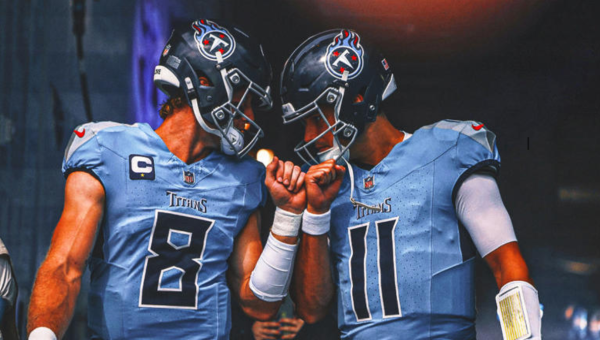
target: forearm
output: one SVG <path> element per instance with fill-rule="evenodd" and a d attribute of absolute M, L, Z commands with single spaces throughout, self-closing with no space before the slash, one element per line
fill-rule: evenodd
<path fill-rule="evenodd" d="M 517 242 L 511 242 L 495 250 L 484 258 L 488 264 L 495 278 L 498 288 L 500 288 L 510 281 L 524 281 L 533 285 L 533 280 L 530 278 L 528 268 L 520 252 Z"/>
<path fill-rule="evenodd" d="M 46 327 L 52 330 L 56 334 L 59 339 L 63 336 L 67 329 L 73 314 L 75 304 L 80 290 L 81 280 L 81 271 L 68 268 L 68 265 L 57 265 L 45 263 L 39 269 L 30 300 L 28 316 L 28 325 L 27 330 L 28 334 L 33 330 L 39 327 Z"/>
<path fill-rule="evenodd" d="M 303 235 L 297 257 L 293 288 L 294 298 L 296 305 L 298 316 L 308 323 L 314 323 L 325 317 L 328 312 L 334 293 L 327 240 L 327 235 L 320 235 L 316 236 L 304 234 Z"/>
<path fill-rule="evenodd" d="M 250 288 L 250 275 L 240 280 L 230 277 L 230 286 L 234 290 L 233 295 L 238 298 L 238 302 L 244 313 L 255 320 L 266 321 L 274 319 L 283 300 L 279 301 L 269 302 L 261 300 L 254 294 Z"/>
<path fill-rule="evenodd" d="M 510 242 L 493 251 L 484 258 L 490 267 L 496 279 L 497 284 L 500 291 L 496 298 L 497 302 L 497 310 L 505 339 L 507 332 L 514 335 L 524 336 L 529 332 L 531 336 L 526 339 L 541 339 L 541 312 L 539 306 L 539 299 L 537 290 L 533 287 L 533 283 L 529 275 L 527 265 L 522 257 L 517 242 Z M 529 325 L 526 327 L 521 320 L 514 316 L 524 315 Z"/>
<path fill-rule="evenodd" d="M 256 212 L 250 216 L 246 225 L 236 240 L 233 253 L 230 258 L 230 267 L 228 273 L 229 285 L 234 296 L 238 301 L 243 311 L 249 316 L 258 320 L 268 320 L 275 316 L 283 298 L 287 292 L 287 287 L 283 284 L 288 280 L 286 275 L 278 275 L 291 273 L 291 266 L 295 252 L 288 249 L 297 247 L 297 236 L 284 236 L 271 234 L 264 250 L 260 238 L 258 228 L 260 224 L 260 213 Z M 265 253 L 270 253 L 270 259 L 262 259 Z M 269 288 L 275 284 L 274 291 Z M 281 288 L 285 286 L 286 289 L 284 293 Z M 257 269 L 260 273 L 256 273 Z"/>
<path fill-rule="evenodd" d="M 283 244 L 273 246 L 273 240 L 269 240 L 263 252 L 271 252 L 270 256 L 271 260 L 263 259 L 263 266 L 266 265 L 277 272 L 266 271 L 266 267 L 262 267 L 261 274 L 252 281 L 255 292 L 250 288 L 252 275 L 243 281 L 240 293 L 242 308 L 246 309 L 248 314 L 253 314 L 255 319 L 262 320 L 269 320 L 274 318 L 283 300 L 278 297 L 272 297 L 268 299 L 264 296 L 265 292 L 260 293 L 260 289 L 256 290 L 258 285 L 262 288 L 268 287 L 268 284 L 274 284 L 276 288 L 281 284 L 286 287 L 285 294 L 287 294 L 287 287 L 289 284 L 292 268 L 285 267 L 293 267 L 293 263 L 295 250 L 293 250 L 298 242 L 298 236 L 283 236 L 271 233 L 271 237 Z M 286 271 L 288 274 L 279 277 L 281 271 Z M 288 284 L 279 281 L 287 277 Z M 258 261 L 254 269 L 258 268 Z"/>

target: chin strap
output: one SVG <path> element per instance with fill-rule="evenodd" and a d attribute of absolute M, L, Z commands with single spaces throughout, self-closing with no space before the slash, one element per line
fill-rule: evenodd
<path fill-rule="evenodd" d="M 214 134 L 218 136 L 221 136 L 220 131 L 216 129 L 209 127 L 206 123 L 201 115 L 201 113 L 198 104 L 197 98 L 193 98 L 192 100 L 191 98 L 192 109 L 196 118 L 196 119 L 203 129 L 208 132 Z M 190 78 L 186 76 L 185 81 L 188 92 L 193 90 L 193 84 Z"/>
<path fill-rule="evenodd" d="M 358 201 L 353 198 L 354 179 L 352 167 L 345 157 L 340 157 L 343 159 L 347 166 L 348 172 L 350 176 L 350 189 L 351 191 L 350 196 L 350 200 L 354 207 L 355 208 L 360 206 L 361 207 L 373 210 L 377 212 L 381 212 L 382 208 L 378 206 L 374 206 L 363 203 Z"/>
<path fill-rule="evenodd" d="M 354 186 L 354 179 L 352 167 L 343 155 L 339 158 L 343 159 L 347 166 L 348 172 L 350 176 L 350 187 L 351 191 L 350 196 L 350 200 L 354 208 L 361 207 L 371 209 L 379 213 L 382 209 L 381 207 L 368 205 L 358 201 L 353 198 Z M 340 99 L 337 103 L 338 107 L 336 107 L 336 114 L 341 109 L 341 105 L 345 91 L 345 87 L 340 85 L 339 89 L 340 95 Z M 342 75 L 342 81 L 346 82 L 348 78 L 349 71 L 345 70 Z M 341 146 L 337 147 L 341 150 Z"/>

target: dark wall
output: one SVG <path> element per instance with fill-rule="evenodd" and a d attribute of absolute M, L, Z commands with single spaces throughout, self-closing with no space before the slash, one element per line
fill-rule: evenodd
<path fill-rule="evenodd" d="M 600 10 L 600 3 L 592 0 L 563 0 L 544 7 L 519 32 L 498 40 L 484 51 L 443 57 L 408 58 L 400 45 L 380 46 L 397 76 L 399 89 L 387 104 L 387 114 L 398 128 L 409 131 L 441 119 L 473 119 L 484 122 L 498 137 L 498 145 L 503 161 L 499 182 L 504 201 L 510 213 L 523 251 L 546 307 L 544 328 L 547 339 L 564 339 L 566 323 L 562 314 L 569 304 L 575 303 L 590 309 L 600 304 L 598 296 L 600 256 L 597 210 L 600 205 L 599 142 L 600 28 L 596 23 Z M 12 255 L 21 289 L 23 313 L 36 271 L 44 257 L 62 208 L 64 180 L 60 171 L 63 151 L 72 128 L 86 120 L 80 82 L 70 1 L 0 1 L 0 124 L 0 234 Z M 97 0 L 86 2 L 84 49 L 93 120 L 129 121 L 133 79 L 131 75 L 132 37 L 136 12 L 143 3 L 167 7 L 167 2 Z M 168 1 L 170 11 L 181 20 L 205 16 L 231 20 L 260 37 L 275 73 L 274 91 L 285 59 L 305 38 L 326 28 L 340 27 L 340 22 L 321 22 L 298 12 L 293 1 L 260 0 L 195 1 Z M 301 136 L 297 129 L 283 126 L 277 97 L 275 110 L 256 118 L 267 133 L 259 146 L 269 146 L 284 158 L 295 158 L 290 151 Z M 481 265 L 479 285 L 479 332 L 483 339 L 499 339 L 493 299 L 496 289 L 488 269 Z M 76 338 L 85 332 L 85 301 L 81 301 L 69 336 Z"/>

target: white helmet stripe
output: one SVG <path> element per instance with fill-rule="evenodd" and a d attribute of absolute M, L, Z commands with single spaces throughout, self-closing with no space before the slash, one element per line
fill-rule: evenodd
<path fill-rule="evenodd" d="M 176 75 L 172 71 L 166 67 L 161 65 L 155 67 L 153 80 L 156 86 L 164 93 L 168 96 L 170 95 L 162 88 L 163 84 L 171 85 L 179 89 L 180 85 L 180 82 Z"/>
<path fill-rule="evenodd" d="M 392 73 L 390 79 L 388 82 L 382 95 L 382 101 L 384 100 L 390 95 L 397 89 L 397 86 L 394 75 Z"/>

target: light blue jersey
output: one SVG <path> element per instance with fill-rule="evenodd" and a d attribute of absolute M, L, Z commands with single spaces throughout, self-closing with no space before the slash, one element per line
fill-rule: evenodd
<path fill-rule="evenodd" d="M 146 124 L 125 125 L 111 122 L 84 124 L 76 129 L 66 150 L 63 168 L 65 175 L 73 171 L 87 171 L 96 177 L 104 187 L 106 195 L 104 215 L 98 237 L 99 241 L 89 262 L 91 277 L 88 320 L 94 339 L 228 339 L 230 326 L 230 293 L 225 277 L 235 238 L 255 210 L 265 202 L 266 194 L 264 184 L 265 168 L 259 163 L 247 157 L 240 160 L 214 152 L 199 162 L 187 165 L 170 152 L 160 137 Z"/>
<path fill-rule="evenodd" d="M 498 172 L 500 159 L 495 143 L 495 135 L 478 122 L 445 120 L 420 129 L 409 139 L 399 144 L 377 165 L 368 172 L 354 165 L 354 198 L 360 202 L 381 207 L 381 212 L 363 208 L 354 209 L 350 201 L 350 179 L 346 174 L 339 194 L 332 205 L 332 224 L 330 237 L 334 277 L 338 295 L 338 322 L 343 338 L 376 340 L 385 339 L 475 339 L 474 248 L 469 236 L 457 219 L 453 200 L 460 183 L 473 172 L 482 170 Z"/>

